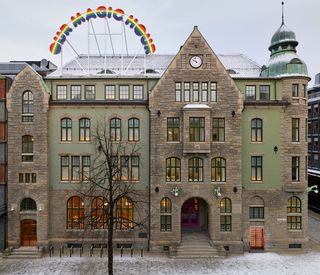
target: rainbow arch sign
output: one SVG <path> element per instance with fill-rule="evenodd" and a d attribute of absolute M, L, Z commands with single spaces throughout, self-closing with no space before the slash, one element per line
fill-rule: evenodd
<path fill-rule="evenodd" d="M 63 45 L 67 38 L 74 29 L 81 25 L 85 22 L 93 19 L 100 18 L 114 19 L 116 21 L 121 21 L 125 23 L 125 25 L 129 26 L 140 39 L 142 45 L 146 54 L 151 54 L 155 53 L 156 49 L 155 45 L 153 42 L 153 40 L 147 32 L 146 27 L 138 22 L 140 21 L 132 15 L 126 16 L 124 11 L 118 8 L 114 9 L 111 7 L 100 6 L 95 10 L 88 8 L 86 12 L 82 13 L 76 13 L 76 15 L 71 17 L 69 22 L 61 26 L 56 34 L 53 39 L 54 41 L 49 48 L 51 53 L 55 55 L 60 53 Z"/>

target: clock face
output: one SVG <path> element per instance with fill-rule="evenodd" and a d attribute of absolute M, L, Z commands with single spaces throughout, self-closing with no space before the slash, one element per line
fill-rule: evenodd
<path fill-rule="evenodd" d="M 202 64 L 202 59 L 198 56 L 193 56 L 190 60 L 190 65 L 194 68 L 199 68 Z"/>

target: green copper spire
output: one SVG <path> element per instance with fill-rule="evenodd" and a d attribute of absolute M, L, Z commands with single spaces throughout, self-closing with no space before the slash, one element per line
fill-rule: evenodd
<path fill-rule="evenodd" d="M 269 47 L 269 51 L 271 52 L 270 59 L 267 66 L 262 67 L 261 77 L 277 77 L 295 75 L 308 76 L 307 68 L 306 64 L 302 61 L 296 53 L 296 48 L 299 44 L 296 38 L 296 34 L 286 26 L 284 22 L 284 2 L 282 2 L 282 22 L 279 28 L 271 38 L 271 44 Z"/>

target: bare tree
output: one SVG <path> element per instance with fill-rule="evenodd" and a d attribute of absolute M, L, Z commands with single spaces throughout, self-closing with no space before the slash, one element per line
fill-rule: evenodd
<path fill-rule="evenodd" d="M 134 188 L 139 177 L 139 167 L 140 163 L 139 154 L 140 149 L 136 143 L 129 143 L 117 140 L 115 136 L 108 131 L 108 127 L 103 123 L 97 125 L 94 130 L 92 136 L 95 146 L 96 152 L 90 168 L 82 173 L 83 182 L 79 190 L 83 197 L 87 197 L 93 202 L 90 208 L 90 211 L 86 213 L 84 218 L 85 228 L 90 230 L 95 229 L 106 229 L 104 230 L 97 230 L 97 234 L 100 234 L 99 238 L 107 239 L 108 263 L 108 274 L 113 275 L 113 251 L 114 229 L 132 229 L 136 227 L 145 227 L 149 218 L 146 215 L 147 212 L 142 209 L 148 205 L 148 200 L 143 192 Z"/>

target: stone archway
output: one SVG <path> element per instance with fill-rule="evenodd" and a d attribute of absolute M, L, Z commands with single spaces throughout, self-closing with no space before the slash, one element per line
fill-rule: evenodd
<path fill-rule="evenodd" d="M 194 197 L 185 201 L 181 208 L 181 230 L 184 231 L 207 231 L 208 229 L 208 206 L 206 202 L 202 199 L 198 197 Z"/>
<path fill-rule="evenodd" d="M 21 242 L 21 246 L 36 246 L 37 244 L 37 221 L 32 219 L 25 219 L 21 221 L 21 234 L 20 232 L 21 238 L 20 237 Z"/>

